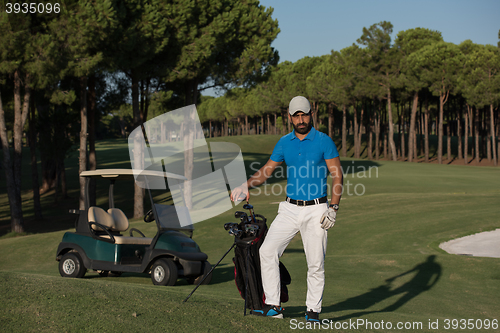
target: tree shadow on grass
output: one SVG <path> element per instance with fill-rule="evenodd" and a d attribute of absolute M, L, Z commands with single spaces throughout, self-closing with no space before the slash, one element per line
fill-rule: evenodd
<path fill-rule="evenodd" d="M 328 306 L 323 306 L 322 313 L 338 312 L 352 310 L 360 310 L 354 312 L 330 319 L 334 321 L 342 321 L 373 313 L 378 313 L 393 312 L 422 293 L 429 290 L 437 283 L 440 278 L 442 270 L 441 265 L 435 262 L 436 255 L 430 255 L 426 261 L 416 265 L 414 268 L 395 276 L 385 280 L 386 283 L 370 290 L 363 294 L 349 298 L 341 302 Z M 393 289 L 390 285 L 399 278 L 412 273 L 415 274 L 411 280 Z M 381 309 L 368 310 L 372 307 L 385 300 L 400 295 L 400 297 L 393 303 Z M 299 316 L 305 311 L 303 307 L 286 308 L 292 317 L 295 315 Z"/>

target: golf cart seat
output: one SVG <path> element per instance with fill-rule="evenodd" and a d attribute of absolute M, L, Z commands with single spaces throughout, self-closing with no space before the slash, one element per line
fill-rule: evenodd
<path fill-rule="evenodd" d="M 107 213 L 102 208 L 93 206 L 89 208 L 88 215 L 88 220 L 91 225 L 92 230 L 97 231 L 105 231 L 95 223 L 97 223 L 105 227 L 112 234 L 116 244 L 133 244 L 148 245 L 152 242 L 152 238 L 142 237 L 131 237 L 123 236 L 119 233 L 126 231 L 129 226 L 129 222 L 125 214 L 119 208 L 110 208 Z M 105 233 L 98 236 L 104 238 L 108 239 L 111 237 Z"/>

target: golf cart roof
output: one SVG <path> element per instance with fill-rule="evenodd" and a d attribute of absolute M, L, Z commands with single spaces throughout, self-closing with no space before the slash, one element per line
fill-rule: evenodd
<path fill-rule="evenodd" d="M 99 169 L 95 170 L 84 171 L 79 175 L 82 177 L 99 178 L 99 177 L 103 178 L 112 179 L 121 179 L 134 178 L 134 175 L 139 176 L 158 177 L 176 179 L 183 180 L 187 180 L 187 178 L 181 175 L 176 174 L 167 172 L 163 172 L 151 170 L 144 170 L 140 172 L 129 169 Z"/>

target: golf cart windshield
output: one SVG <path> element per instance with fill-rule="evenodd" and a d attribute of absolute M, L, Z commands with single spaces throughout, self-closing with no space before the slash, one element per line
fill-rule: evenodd
<path fill-rule="evenodd" d="M 183 207 L 176 207 L 172 205 L 161 204 L 155 203 L 154 206 L 158 218 L 157 222 L 160 229 L 172 229 L 193 230 L 194 228 L 193 223 L 185 226 L 181 226 L 179 219 L 179 214 L 185 215 L 181 217 L 184 221 L 190 220 L 189 212 L 187 208 Z"/>
<path fill-rule="evenodd" d="M 100 178 L 110 180 L 109 199 L 109 208 L 114 208 L 114 183 L 118 180 L 123 180 L 134 181 L 149 192 L 149 197 L 157 217 L 157 224 L 159 229 L 172 229 L 192 231 L 194 228 L 191 219 L 189 211 L 186 207 L 170 205 L 172 201 L 166 181 L 167 177 L 179 182 L 183 182 L 186 178 L 181 175 L 165 172 L 161 172 L 149 170 L 143 170 L 140 174 L 130 169 L 101 169 L 99 170 L 85 171 L 80 174 L 81 177 L 89 178 Z M 86 185 L 85 203 L 87 211 L 90 206 L 88 198 L 88 186 L 89 182 L 87 180 Z M 151 193 L 151 187 L 160 189 L 163 185 L 164 190 L 155 190 L 155 198 Z M 180 221 L 183 221 L 182 226 Z"/>

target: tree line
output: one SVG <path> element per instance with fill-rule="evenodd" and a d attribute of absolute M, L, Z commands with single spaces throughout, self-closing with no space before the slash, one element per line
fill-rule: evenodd
<path fill-rule="evenodd" d="M 0 122 L 0 138 L 11 216 L 11 229 L 15 232 L 23 232 L 24 228 L 21 194 L 21 161 L 23 144 L 27 141 L 31 154 L 33 193 L 36 219 L 41 219 L 40 193 L 55 187 L 57 195 L 67 195 L 64 160 L 73 144 L 79 144 L 79 172 L 96 168 L 95 140 L 105 129 L 101 120 L 108 120 L 111 110 L 125 111 L 112 119 L 122 127 L 122 131 L 140 126 L 147 118 L 153 94 L 155 103 L 173 110 L 176 106 L 197 103 L 201 91 L 212 86 L 226 87 L 251 85 L 263 79 L 266 69 L 278 63 L 278 53 L 271 46 L 279 31 L 277 20 L 271 18 L 273 9 L 261 6 L 257 0 L 189 0 L 174 2 L 163 0 L 140 1 L 136 0 L 61 0 L 57 13 L 11 12 L 2 9 L 0 16 Z M 134 216 L 143 216 L 143 190 L 136 186 Z M 40 189 L 36 148 L 40 151 L 42 169 Z M 83 206 L 84 180 L 80 177 L 80 210 Z M 128 116 L 124 104 L 130 104 L 132 115 Z M 41 1 L 46 5 L 55 1 Z"/>
<path fill-rule="evenodd" d="M 268 79 L 249 89 L 233 89 L 221 97 L 204 99 L 199 108 L 208 129 L 207 136 L 259 133 L 283 133 L 291 129 L 287 121 L 287 109 L 290 99 L 297 95 L 303 95 L 311 101 L 316 126 L 333 137 L 338 134 L 341 138 L 342 155 L 346 157 L 347 135 L 352 135 L 354 140 L 354 157 L 360 158 L 362 139 L 365 144 L 368 158 L 378 159 L 382 155 L 387 158 L 414 161 L 421 155 L 429 163 L 429 136 L 434 126 L 438 144 L 436 155 L 439 163 L 443 163 L 445 135 L 448 160 L 451 156 L 451 136 L 458 136 L 458 151 L 452 152 L 467 165 L 470 157 L 477 161 L 483 157 L 497 165 L 500 148 L 498 144 L 500 118 L 498 111 L 500 99 L 500 46 L 480 45 L 467 40 L 458 45 L 444 41 L 440 32 L 422 28 L 417 28 L 399 32 L 393 42 L 390 38 L 394 28 L 391 23 L 383 21 L 364 29 L 360 38 L 351 46 L 320 57 L 306 57 L 294 62 L 283 62 L 271 68 Z M 473 137 L 473 146 L 469 145 L 469 137 Z"/>

